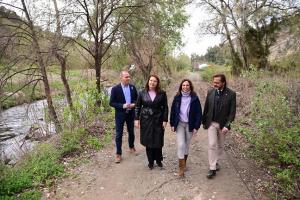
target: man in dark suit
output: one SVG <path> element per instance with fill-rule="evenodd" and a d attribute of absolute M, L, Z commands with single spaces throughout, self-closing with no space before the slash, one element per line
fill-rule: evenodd
<path fill-rule="evenodd" d="M 226 78 L 224 74 L 217 74 L 213 76 L 213 89 L 210 89 L 207 94 L 203 114 L 203 118 L 202 123 L 204 129 L 208 129 L 208 140 L 209 146 L 208 151 L 209 167 L 209 171 L 206 178 L 212 179 L 216 174 L 216 173 L 220 168 L 218 161 L 223 151 L 225 136 L 230 129 L 230 125 L 234 120 L 236 112 L 236 93 L 232 90 L 227 87 L 226 82 Z"/>
<path fill-rule="evenodd" d="M 128 133 L 128 141 L 131 154 L 132 153 L 136 153 L 136 150 L 134 146 L 134 142 L 135 138 L 134 133 L 134 113 L 135 103 L 137 99 L 137 91 L 134 85 L 130 84 L 130 74 L 126 71 L 122 71 L 120 74 L 121 83 L 113 87 L 111 91 L 110 102 L 110 106 L 115 107 L 115 118 L 116 134 L 115 138 L 116 148 L 116 157 L 115 162 L 120 163 L 122 159 L 121 154 L 122 156 L 122 140 L 124 123 L 126 122 Z"/>

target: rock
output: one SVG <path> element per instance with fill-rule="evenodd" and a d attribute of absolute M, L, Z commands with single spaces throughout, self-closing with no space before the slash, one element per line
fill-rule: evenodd
<path fill-rule="evenodd" d="M 49 134 L 48 134 L 39 127 L 39 125 L 35 124 L 33 124 L 30 128 L 28 134 L 25 136 L 25 140 L 40 141 L 44 140 L 48 138 L 49 138 Z"/>
<path fill-rule="evenodd" d="M 2 133 L 4 134 L 0 134 L 0 142 L 10 139 L 16 136 L 15 134 L 11 133 Z"/>

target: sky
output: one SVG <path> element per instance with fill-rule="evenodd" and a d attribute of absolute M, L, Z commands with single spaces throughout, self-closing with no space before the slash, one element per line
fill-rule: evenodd
<path fill-rule="evenodd" d="M 185 45 L 185 46 L 180 49 L 179 48 L 179 52 L 185 53 L 189 56 L 194 53 L 198 54 L 199 55 L 203 55 L 205 54 L 208 47 L 211 47 L 216 45 L 220 43 L 221 41 L 220 36 L 207 35 L 205 36 L 197 34 L 197 30 L 199 29 L 199 23 L 203 20 L 207 19 L 206 15 L 208 15 L 203 8 L 195 7 L 197 6 L 193 3 L 186 7 L 186 11 L 190 16 L 188 25 L 186 25 L 182 32 L 183 34 L 183 41 Z"/>

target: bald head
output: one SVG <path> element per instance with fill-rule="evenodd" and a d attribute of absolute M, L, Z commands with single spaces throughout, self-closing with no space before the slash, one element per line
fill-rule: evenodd
<path fill-rule="evenodd" d="M 121 83 L 124 85 L 128 85 L 130 81 L 130 74 L 126 71 L 121 71 L 120 75 Z"/>

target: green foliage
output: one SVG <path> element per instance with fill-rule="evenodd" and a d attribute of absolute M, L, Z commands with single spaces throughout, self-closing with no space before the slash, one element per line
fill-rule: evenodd
<path fill-rule="evenodd" d="M 37 191 L 27 191 L 25 192 L 19 195 L 21 196 L 17 198 L 19 199 L 22 200 L 37 200 L 41 199 L 41 192 Z"/>
<path fill-rule="evenodd" d="M 300 134 L 300 123 L 299 116 L 296 116 L 291 110 L 287 97 L 287 87 L 282 83 L 271 80 L 267 82 L 259 82 L 256 89 L 256 94 L 252 100 L 251 109 L 251 123 L 254 123 L 255 129 L 251 129 L 247 127 L 239 128 L 239 131 L 255 146 L 252 150 L 253 155 L 261 162 L 268 166 L 274 174 L 279 184 L 279 190 L 283 196 L 283 198 L 294 198 L 299 191 L 296 185 L 299 184 L 300 176 L 299 172 L 300 170 Z"/>
<path fill-rule="evenodd" d="M 222 56 L 222 49 L 218 46 L 214 46 L 216 47 L 209 47 L 207 50 L 206 54 L 204 56 L 205 60 L 210 63 L 218 64 L 219 65 L 223 65 L 225 63 L 225 59 L 223 54 Z"/>
<path fill-rule="evenodd" d="M 76 126 L 82 124 L 86 128 L 88 124 L 97 114 L 110 111 L 109 98 L 103 88 L 101 94 L 99 94 L 92 81 L 83 81 L 75 88 L 75 92 L 73 94 L 73 103 L 74 109 L 72 110 L 68 107 L 64 107 L 64 114 L 63 118 L 66 126 L 71 129 Z M 100 101 L 101 102 L 100 106 L 96 103 Z"/>
<path fill-rule="evenodd" d="M 168 67 L 169 65 L 172 70 L 173 71 L 178 72 L 182 70 L 190 70 L 191 68 L 191 61 L 189 57 L 185 54 L 180 54 L 179 56 L 175 57 L 170 56 L 166 57 L 166 60 Z"/>
<path fill-rule="evenodd" d="M 63 166 L 59 163 L 59 160 L 60 156 L 56 149 L 54 145 L 45 143 L 41 143 L 36 149 L 33 153 L 29 155 L 29 156 L 24 164 L 23 169 L 27 170 L 32 176 L 34 184 L 38 186 L 39 184 L 43 183 L 50 178 L 56 176 L 60 175 L 63 171 L 64 170 Z"/>
<path fill-rule="evenodd" d="M 99 138 L 94 136 L 89 135 L 87 139 L 87 145 L 91 148 L 97 150 L 98 150 L 103 147 L 103 146 L 102 142 L 101 144 Z"/>
<path fill-rule="evenodd" d="M 282 57 L 279 61 L 278 59 L 271 62 L 271 70 L 281 73 L 284 73 L 290 71 L 300 71 L 300 52 L 295 52 L 295 53 L 288 55 L 283 58 Z"/>
<path fill-rule="evenodd" d="M 266 68 L 267 66 L 267 60 L 268 56 L 270 53 L 270 47 L 275 43 L 277 38 L 278 30 L 280 30 L 279 21 L 274 17 L 272 17 L 270 23 L 264 23 L 263 26 L 254 28 L 248 25 L 247 30 L 245 33 L 245 41 L 248 48 L 248 52 L 250 61 L 250 63 L 258 67 L 259 68 Z"/>
<path fill-rule="evenodd" d="M 109 59 L 105 62 L 103 67 L 108 69 L 112 69 L 117 71 L 121 71 L 124 67 L 124 66 L 128 66 L 130 63 L 130 58 L 129 54 L 126 50 L 125 46 L 113 46 L 110 50 L 113 57 L 113 59 Z M 111 56 L 110 54 L 109 56 Z"/>
<path fill-rule="evenodd" d="M 54 146 L 49 144 L 42 144 L 38 146 L 36 150 L 25 159 L 24 159 L 22 163 L 16 167 L 10 167 L 2 165 L 0 166 L 2 174 L 3 174 L 0 178 L 0 196 L 4 196 L 4 199 L 15 199 L 16 194 L 20 194 L 19 199 L 40 199 L 40 193 L 35 190 L 42 184 L 46 183 L 51 184 L 51 180 L 54 176 L 58 176 L 64 171 L 63 165 L 59 163 L 59 154 Z M 27 190 L 32 189 L 34 190 Z"/>
<path fill-rule="evenodd" d="M 202 79 L 203 80 L 209 82 L 212 80 L 213 75 L 217 74 L 218 73 L 222 73 L 226 75 L 226 76 L 228 80 L 231 76 L 231 71 L 230 67 L 222 66 L 210 66 L 206 67 L 200 70 L 200 72 L 199 72 Z"/>
<path fill-rule="evenodd" d="M 60 145 L 61 143 L 60 153 L 63 157 L 71 154 L 72 153 L 80 153 L 82 149 L 82 148 L 81 144 L 85 134 L 85 130 L 82 128 L 75 128 L 71 130 L 68 129 L 64 130 L 62 134 L 61 132 L 61 136 Z"/>

